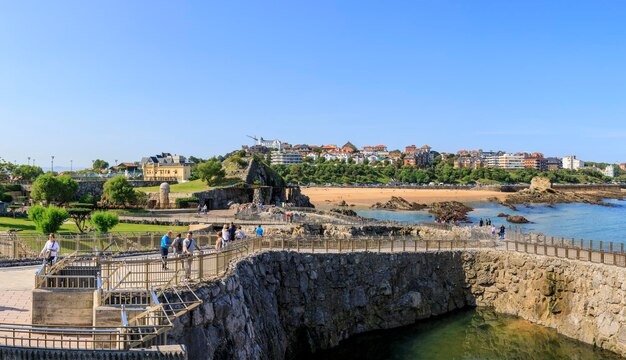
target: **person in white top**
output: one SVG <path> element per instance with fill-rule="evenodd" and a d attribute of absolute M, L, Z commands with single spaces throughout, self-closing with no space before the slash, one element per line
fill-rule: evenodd
<path fill-rule="evenodd" d="M 185 277 L 186 280 L 190 280 L 193 260 L 193 254 L 196 249 L 196 243 L 192 236 L 192 232 L 189 232 L 186 238 L 183 242 L 183 255 L 185 258 L 185 264 L 184 264 L 186 276 Z"/>
<path fill-rule="evenodd" d="M 224 225 L 222 231 L 222 243 L 223 247 L 225 247 L 227 246 L 230 239 L 230 234 L 229 229 L 227 225 Z"/>
<path fill-rule="evenodd" d="M 55 262 L 57 257 L 57 253 L 60 251 L 60 247 L 59 243 L 55 240 L 55 236 L 52 232 L 49 235 L 49 240 L 45 244 L 39 256 L 44 258 L 44 263 L 51 265 Z"/>
<path fill-rule="evenodd" d="M 237 230 L 235 234 L 235 239 L 237 240 L 241 240 L 245 238 L 245 234 L 243 230 L 242 231 L 241 226 L 237 226 Z"/>

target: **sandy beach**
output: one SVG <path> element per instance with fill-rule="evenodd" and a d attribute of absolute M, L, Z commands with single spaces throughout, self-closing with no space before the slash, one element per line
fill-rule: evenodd
<path fill-rule="evenodd" d="M 353 204 L 358 207 L 369 207 L 377 202 L 386 202 L 393 196 L 397 196 L 413 202 L 429 204 L 433 202 L 457 200 L 465 203 L 469 202 L 484 201 L 491 197 L 496 197 L 503 200 L 508 194 L 496 191 L 468 190 L 426 189 L 404 189 L 382 188 L 352 188 L 330 187 L 302 187 L 303 194 L 308 196 L 316 207 L 323 208 L 333 207 L 342 200 L 349 204 Z"/>

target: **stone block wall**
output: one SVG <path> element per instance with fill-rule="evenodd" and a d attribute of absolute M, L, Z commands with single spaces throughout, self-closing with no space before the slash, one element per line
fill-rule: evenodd
<path fill-rule="evenodd" d="M 626 269 L 563 259 L 509 252 L 487 250 L 483 251 L 453 251 L 385 254 L 367 253 L 333 254 L 303 254 L 292 252 L 264 252 L 251 256 L 231 265 L 230 273 L 225 277 L 202 284 L 195 292 L 205 301 L 202 306 L 177 320 L 174 328 L 168 335 L 170 341 L 186 344 L 193 359 L 231 358 L 236 359 L 285 359 L 338 345 L 340 341 L 358 333 L 407 325 L 419 320 L 469 306 L 493 307 L 494 311 L 516 315 L 541 325 L 552 327 L 564 335 L 626 355 Z"/>

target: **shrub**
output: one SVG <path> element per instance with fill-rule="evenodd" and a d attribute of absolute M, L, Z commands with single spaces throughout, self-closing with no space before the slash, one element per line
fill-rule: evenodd
<path fill-rule="evenodd" d="M 102 199 L 112 204 L 117 205 L 131 204 L 135 201 L 136 193 L 132 185 L 130 185 L 125 177 L 120 175 L 106 181 L 104 185 L 104 190 L 103 194 Z"/>
<path fill-rule="evenodd" d="M 4 193 L 0 193 L 0 201 L 3 202 L 12 202 L 13 200 L 12 196 L 9 194 Z"/>
<path fill-rule="evenodd" d="M 79 200 L 80 203 L 88 203 L 93 205 L 91 206 L 95 206 L 97 202 L 97 200 L 95 196 L 91 194 L 84 194 Z"/>
<path fill-rule="evenodd" d="M 53 206 L 46 207 L 38 206 L 32 206 L 29 211 L 29 219 L 35 223 L 37 230 L 38 230 L 45 234 L 57 232 L 60 228 L 65 220 L 67 220 L 69 216 L 68 212 L 64 209 Z"/>
<path fill-rule="evenodd" d="M 22 191 L 22 186 L 19 184 L 9 184 L 5 186 L 6 191 L 18 192 L 16 191 Z"/>
<path fill-rule="evenodd" d="M 177 208 L 187 208 L 193 203 L 197 204 L 199 201 L 199 199 L 195 197 L 191 197 L 187 198 L 178 198 L 175 200 Z"/>
<path fill-rule="evenodd" d="M 103 211 L 99 211 L 92 214 L 90 222 L 97 228 L 98 232 L 102 233 L 106 233 L 114 227 L 119 223 L 119 219 L 118 215 L 112 212 Z"/>

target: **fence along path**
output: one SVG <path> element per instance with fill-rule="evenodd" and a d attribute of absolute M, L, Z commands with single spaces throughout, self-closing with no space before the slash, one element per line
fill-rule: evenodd
<path fill-rule="evenodd" d="M 491 248 L 525 252 L 534 254 L 592 261 L 611 265 L 626 266 L 623 248 L 614 244 L 580 242 L 576 243 L 544 238 L 540 241 L 531 241 L 527 235 L 517 231 L 509 231 L 509 238 L 502 242 L 490 237 L 470 233 L 468 237 L 473 239 L 429 240 L 409 236 L 403 237 L 376 236 L 342 239 L 332 239 L 321 237 L 257 237 L 234 242 L 224 249 L 216 251 L 210 249 L 197 252 L 192 258 L 169 258 L 166 263 L 167 270 L 162 269 L 162 263 L 158 256 L 146 256 L 116 260 L 96 258 L 87 260 L 83 257 L 68 260 L 55 274 L 81 261 L 96 261 L 100 271 L 97 275 L 97 287 L 102 302 L 125 298 L 124 291 L 136 294 L 143 293 L 144 298 L 151 298 L 149 308 L 141 315 L 129 320 L 122 303 L 123 323 L 117 328 L 75 327 L 71 329 L 36 326 L 18 326 L 10 324 L 0 324 L 0 346 L 12 346 L 66 349 L 124 349 L 164 344 L 164 334 L 171 326 L 171 320 L 180 314 L 187 312 L 200 304 L 201 299 L 184 300 L 178 287 L 183 286 L 184 291 L 193 293 L 188 286 L 189 280 L 199 280 L 222 275 L 227 271 L 231 261 L 257 251 L 268 250 L 281 250 L 314 253 L 342 253 L 358 251 L 381 252 L 408 252 Z M 50 287 L 64 282 L 47 283 L 40 281 Z"/>

